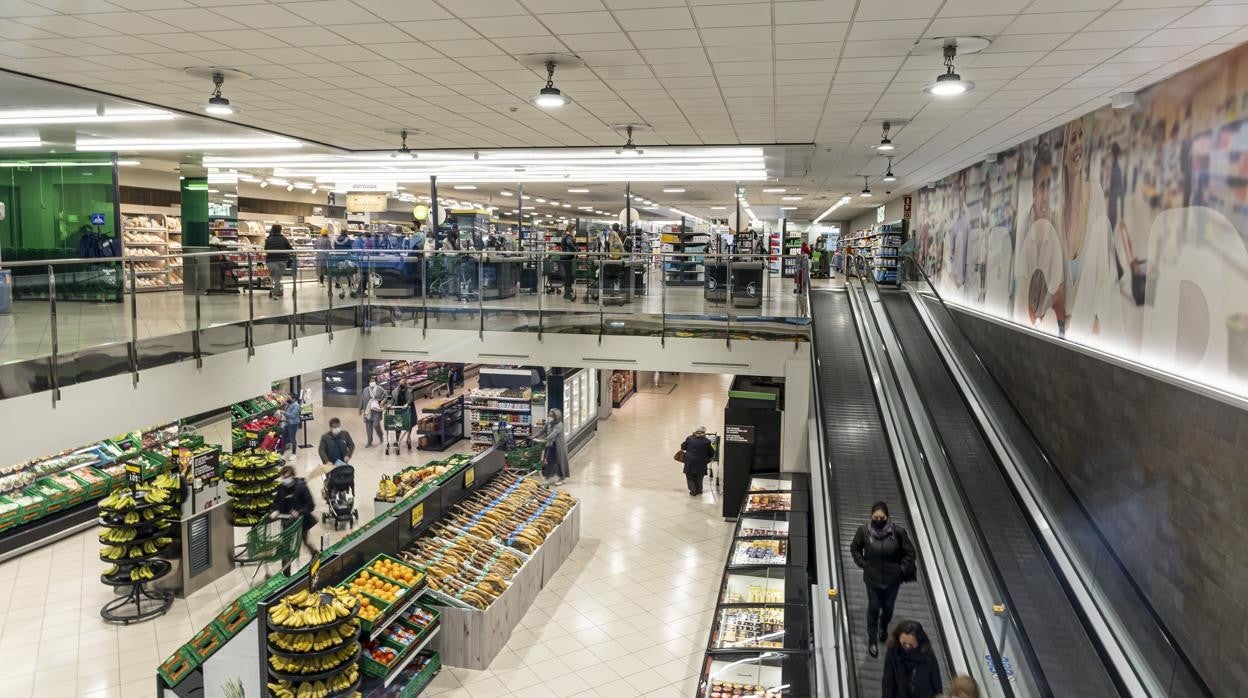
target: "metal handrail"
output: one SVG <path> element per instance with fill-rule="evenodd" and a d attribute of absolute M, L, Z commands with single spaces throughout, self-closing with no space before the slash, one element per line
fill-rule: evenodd
<path fill-rule="evenodd" d="M 922 266 L 910 254 L 902 257 L 902 267 L 908 264 L 918 271 L 931 294 L 938 302 L 962 337 L 964 345 L 976 363 L 988 377 L 1025 430 L 1035 451 L 1043 461 L 1048 471 L 1064 489 L 1083 516 L 1086 522 L 1137 598 L 1139 603 L 1154 623 L 1161 638 L 1184 667 L 1195 686 L 1203 695 L 1214 696 L 1212 691 L 1168 628 L 1113 548 L 1063 473 L 1058 469 L 1029 423 L 1023 416 L 996 376 L 986 365 L 967 333 Z M 982 432 L 985 426 L 978 420 L 974 420 Z M 996 459 L 1000 460 L 994 449 L 990 449 Z"/>
<path fill-rule="evenodd" d="M 1014 630 L 1043 696 L 1054 695 L 1021 620 L 1016 616 L 1014 603 L 995 559 L 989 552 L 985 534 L 978 520 L 973 516 L 968 516 L 967 520 L 974 535 L 977 546 L 984 553 L 983 558 L 991 576 L 993 585 L 1001 595 L 1007 610 L 1004 617 Z M 986 641 L 993 637 L 972 582 L 960 546 L 955 556 L 969 593 L 975 598 L 973 609 Z M 969 512 L 967 495 L 958 474 L 950 470 L 949 475 L 962 507 Z M 944 463 L 952 463 L 948 449 L 940 432 L 931 429 Z M 949 527 L 951 519 L 943 498 L 938 498 L 937 503 L 952 541 L 958 539 Z M 922 391 L 916 391 L 921 408 L 929 423 L 934 421 L 932 409 Z M 995 666 L 1002 667 L 1001 657 L 994 640 L 986 642 Z M 921 452 L 921 458 L 929 481 L 935 484 L 936 480 L 930 459 Z M 999 671 L 999 678 L 1008 697 L 1014 694 L 1004 671 Z M 879 285 L 871 271 L 873 264 L 866 258 L 866 269 L 878 296 L 880 292 Z M 902 406 L 912 427 L 918 423 L 907 402 L 902 400 Z M 902 362 L 912 374 L 912 365 L 906 355 L 905 347 L 898 341 Z M 866 280 L 859 274 L 858 279 L 866 293 Z M 880 321 L 871 313 L 878 331 Z"/>

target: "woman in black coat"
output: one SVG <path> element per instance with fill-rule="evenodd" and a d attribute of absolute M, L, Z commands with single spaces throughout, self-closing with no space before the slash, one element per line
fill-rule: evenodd
<path fill-rule="evenodd" d="M 702 481 L 706 474 L 708 463 L 716 458 L 716 452 L 711 441 L 705 436 L 706 432 L 705 427 L 700 426 L 681 444 L 681 450 L 684 454 L 683 471 L 686 477 L 689 494 L 695 496 L 702 494 Z"/>
<path fill-rule="evenodd" d="M 290 526 L 297 518 L 302 517 L 302 528 L 301 535 L 303 544 L 310 552 L 313 557 L 319 555 L 319 551 L 309 542 L 308 534 L 315 525 L 314 511 L 315 503 L 312 495 L 304 479 L 296 476 L 294 468 L 289 465 L 284 465 L 279 472 L 280 483 L 275 492 L 274 507 L 276 516 L 283 519 L 285 528 Z"/>
<path fill-rule="evenodd" d="M 887 504 L 881 501 L 872 506 L 870 523 L 859 527 L 851 544 L 851 552 L 856 565 L 861 568 L 868 595 L 867 621 L 868 651 L 872 657 L 878 656 L 878 641 L 886 640 L 895 602 L 902 582 L 915 579 L 916 552 L 906 530 L 890 520 Z"/>
<path fill-rule="evenodd" d="M 882 680 L 882 698 L 934 698 L 942 694 L 943 689 L 938 660 L 933 652 L 930 641 L 921 625 L 913 621 L 902 621 L 895 628 L 889 640 L 884 664 Z"/>

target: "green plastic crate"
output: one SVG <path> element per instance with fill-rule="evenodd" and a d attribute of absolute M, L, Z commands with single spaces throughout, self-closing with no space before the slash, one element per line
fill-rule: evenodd
<path fill-rule="evenodd" d="M 215 624 L 211 623 L 198 632 L 184 647 L 189 649 L 192 655 L 201 663 L 209 657 L 227 641 Z"/>
<path fill-rule="evenodd" d="M 57 512 L 66 508 L 69 504 L 69 493 L 58 484 L 49 480 L 43 479 L 26 488 L 25 493 L 32 496 L 40 497 L 44 500 L 43 515 Z"/>
<path fill-rule="evenodd" d="M 175 687 L 202 662 L 184 645 L 168 658 L 159 666 L 158 672 L 169 688 Z"/>
<path fill-rule="evenodd" d="M 112 478 L 108 473 L 96 468 L 86 467 L 72 472 L 76 480 L 82 482 L 88 494 L 88 498 L 99 498 L 104 496 L 111 490 L 112 484 Z M 90 471 L 93 475 L 98 476 L 94 479 L 89 479 L 81 476 L 82 471 Z"/>
<path fill-rule="evenodd" d="M 250 612 L 243 606 L 239 600 L 235 600 L 232 604 L 221 612 L 212 622 L 222 636 L 227 640 L 238 634 L 255 616 L 255 612 Z"/>

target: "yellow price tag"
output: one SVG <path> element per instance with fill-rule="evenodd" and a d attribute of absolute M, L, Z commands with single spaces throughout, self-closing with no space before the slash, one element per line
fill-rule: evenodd
<path fill-rule="evenodd" d="M 410 512 L 410 525 L 414 528 L 420 525 L 423 521 L 425 509 L 424 508 L 424 501 L 414 506 Z"/>
<path fill-rule="evenodd" d="M 475 480 L 475 466 L 471 466 L 465 471 L 464 478 L 464 487 L 466 488 L 471 487 Z"/>

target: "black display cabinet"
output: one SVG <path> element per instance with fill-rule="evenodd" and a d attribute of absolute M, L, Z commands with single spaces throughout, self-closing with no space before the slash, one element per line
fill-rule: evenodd
<path fill-rule="evenodd" d="M 323 405 L 327 407 L 335 407 L 358 408 L 360 399 L 359 372 L 355 361 L 323 369 L 322 374 Z"/>
<path fill-rule="evenodd" d="M 722 513 L 725 518 L 731 520 L 737 516 L 750 477 L 757 474 L 778 472 L 780 468 L 781 426 L 783 410 L 784 387 L 782 379 L 738 375 L 733 381 L 724 415 L 724 427 L 720 457 L 723 473 Z"/>

